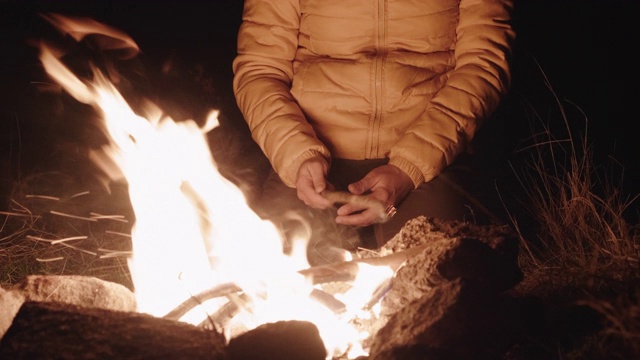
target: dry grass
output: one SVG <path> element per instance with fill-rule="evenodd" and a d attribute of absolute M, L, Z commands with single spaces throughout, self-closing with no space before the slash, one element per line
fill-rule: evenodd
<path fill-rule="evenodd" d="M 564 103 L 554 95 L 567 134 L 559 139 L 534 111 L 532 120 L 543 128 L 539 131 L 532 130 L 531 144 L 519 151 L 528 158 L 518 167 L 512 168 L 521 189 L 525 212 L 511 217 L 514 226 L 520 235 L 523 250 L 519 259 L 525 278 L 516 290 L 520 295 L 540 297 L 563 311 L 583 306 L 593 310 L 598 319 L 594 329 L 572 336 L 570 340 L 545 338 L 540 340 L 557 359 L 589 358 L 593 359 L 640 358 L 640 226 L 630 223 L 627 216 L 638 196 L 630 196 L 622 192 L 622 184 L 609 170 L 619 170 L 621 180 L 625 168 L 614 161 L 608 169 L 596 167 L 586 131 L 587 119 L 585 115 L 585 132 L 580 136 L 571 128 Z M 534 225 L 525 230 L 520 224 L 523 219 Z M 585 319 L 572 319 L 576 324 Z M 550 326 L 557 326 L 551 321 Z"/>
<path fill-rule="evenodd" d="M 636 359 L 640 354 L 640 289 L 637 288 L 629 293 L 621 293 L 611 299 L 593 298 L 580 301 L 578 303 L 589 307 L 595 310 L 603 316 L 605 325 L 601 331 L 586 341 L 583 349 L 578 349 L 577 353 L 583 352 L 591 355 L 591 358 L 596 358 L 608 359 L 615 358 L 614 354 L 619 354 L 618 358 L 625 359 Z"/>
<path fill-rule="evenodd" d="M 633 275 L 626 272 L 638 267 L 640 259 L 640 248 L 638 238 L 638 228 L 628 223 L 624 214 L 638 197 L 625 198 L 618 187 L 603 183 L 601 194 L 594 192 L 593 180 L 596 175 L 592 163 L 589 150 L 586 145 L 577 152 L 574 148 L 570 148 L 568 165 L 558 164 L 555 146 L 562 145 L 562 141 L 545 141 L 548 153 L 544 154 L 542 150 L 538 149 L 528 178 L 520 176 L 519 180 L 526 195 L 530 202 L 530 215 L 535 218 L 539 226 L 536 238 L 522 241 L 526 251 L 521 260 L 524 267 L 531 269 L 553 268 L 570 273 L 580 274 L 592 279 L 600 275 L 614 276 L 622 280 Z M 552 158 L 552 165 L 550 166 L 545 156 Z M 573 145 L 573 140 L 569 139 L 569 144 Z"/>
<path fill-rule="evenodd" d="M 88 188 L 80 185 L 70 177 L 56 172 L 28 176 L 15 185 L 8 208 L 1 211 L 2 221 L 0 228 L 0 285 L 7 286 L 18 282 L 28 275 L 33 274 L 83 275 L 94 276 L 131 287 L 126 260 L 130 249 L 130 237 L 131 215 L 123 199 L 98 187 Z M 107 209 L 118 209 L 118 212 L 112 212 Z"/>

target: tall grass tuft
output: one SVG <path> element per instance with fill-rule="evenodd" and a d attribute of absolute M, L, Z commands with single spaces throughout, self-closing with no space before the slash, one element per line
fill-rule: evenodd
<path fill-rule="evenodd" d="M 566 111 L 566 103 L 557 97 L 545 76 L 545 84 L 551 92 L 559 110 L 560 121 L 552 124 L 561 123 L 562 137 L 555 136 L 558 130 L 545 123 L 536 111 L 532 111 L 530 144 L 523 147 L 516 153 L 524 159 L 511 167 L 521 193 L 522 214 L 511 213 L 511 220 L 521 239 L 522 249 L 519 260 L 526 278 L 518 289 L 523 294 L 539 296 L 549 302 L 562 302 L 589 307 L 600 315 L 601 329 L 574 349 L 564 349 L 560 358 L 619 358 L 640 357 L 640 235 L 640 227 L 630 222 L 627 215 L 638 198 L 638 194 L 624 194 L 622 185 L 623 165 L 613 162 L 606 168 L 596 166 L 587 131 L 588 118 L 576 107 L 583 118 L 584 132 L 579 135 L 574 119 L 570 119 Z M 617 178 L 611 169 L 620 170 Z"/>

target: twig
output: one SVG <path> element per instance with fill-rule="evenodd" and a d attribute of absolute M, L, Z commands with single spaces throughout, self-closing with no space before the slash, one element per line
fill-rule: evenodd
<path fill-rule="evenodd" d="M 11 203 L 12 202 L 21 208 L 26 212 L 31 215 L 32 214 L 30 210 L 26 207 L 22 205 L 13 199 L 11 199 Z"/>
<path fill-rule="evenodd" d="M 240 292 L 241 290 L 238 286 L 232 283 L 225 283 L 192 296 L 186 300 L 164 316 L 162 318 L 177 321 L 183 316 L 196 306 L 211 299 L 228 295 L 229 294 Z"/>
<path fill-rule="evenodd" d="M 95 222 L 97 221 L 96 219 L 90 218 L 74 215 L 64 213 L 52 210 L 51 209 L 50 213 L 56 215 L 72 218 L 89 221 Z"/>
<path fill-rule="evenodd" d="M 128 220 L 122 215 L 105 215 L 92 212 L 90 214 L 92 219 L 103 220 L 101 219 L 112 220 L 127 223 L 128 223 Z"/>
<path fill-rule="evenodd" d="M 83 240 L 88 238 L 88 236 L 76 236 L 72 237 L 69 237 L 61 239 L 51 241 L 52 246 L 54 244 L 63 243 L 69 241 L 79 240 Z"/>
<path fill-rule="evenodd" d="M 51 243 L 54 240 L 42 238 L 30 235 L 27 235 L 26 238 L 30 240 L 33 240 L 38 241 Z"/>
<path fill-rule="evenodd" d="M 18 213 L 12 212 L 0 211 L 0 215 L 12 216 L 21 217 L 32 217 L 34 216 L 30 213 Z"/>
<path fill-rule="evenodd" d="M 36 261 L 41 262 L 51 262 L 61 260 L 65 258 L 61 256 L 59 257 L 45 259 L 37 258 L 36 257 Z"/>
<path fill-rule="evenodd" d="M 131 234 L 130 234 L 119 232 L 107 230 L 106 229 L 105 233 L 117 235 L 131 238 Z"/>
<path fill-rule="evenodd" d="M 50 200 L 59 201 L 60 199 L 59 197 L 43 195 L 25 195 L 25 198 L 36 198 Z"/>
<path fill-rule="evenodd" d="M 61 243 L 59 244 L 73 249 L 76 250 L 86 253 L 90 255 L 97 256 L 97 253 L 84 249 L 78 247 L 65 243 Z"/>
<path fill-rule="evenodd" d="M 90 194 L 90 191 L 83 191 L 85 192 L 81 192 L 70 196 L 69 199 L 73 199 L 73 198 L 85 195 Z"/>
<path fill-rule="evenodd" d="M 104 252 L 107 254 L 100 255 L 101 260 L 102 259 L 106 258 L 121 257 L 128 257 L 132 255 L 132 251 L 111 250 L 110 249 L 98 248 L 97 250 L 100 252 Z"/>

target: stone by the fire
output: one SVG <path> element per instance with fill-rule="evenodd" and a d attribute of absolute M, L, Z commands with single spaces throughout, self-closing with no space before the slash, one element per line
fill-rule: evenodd
<path fill-rule="evenodd" d="M 7 332 L 0 342 L 0 359 L 81 359 L 101 359 L 208 360 L 226 360 L 225 339 L 220 333 L 184 323 L 158 318 L 145 314 L 83 307 L 53 302 L 29 302 L 24 303 Z"/>
<path fill-rule="evenodd" d="M 7 290 L 0 288 L 0 340 L 11 325 L 11 324 L 16 313 L 18 312 L 24 301 L 24 296 L 19 292 L 15 291 Z"/>
<path fill-rule="evenodd" d="M 477 225 L 472 223 L 457 221 L 447 221 L 419 216 L 407 222 L 399 232 L 377 252 L 378 256 L 382 256 L 419 246 L 432 243 L 437 240 L 464 237 L 474 238 L 484 243 L 502 255 L 511 257 L 515 259 L 519 250 L 518 241 L 513 231 L 510 227 L 502 225 Z M 361 255 L 365 256 L 368 254 L 363 252 Z"/>
<path fill-rule="evenodd" d="M 27 301 L 52 301 L 89 307 L 126 311 L 135 311 L 136 307 L 135 296 L 131 290 L 121 284 L 105 281 L 94 277 L 75 275 L 60 276 L 44 275 L 34 275 L 26 277 L 22 282 L 15 285 L 12 289 L 17 291 L 21 291 Z"/>
<path fill-rule="evenodd" d="M 515 260 L 499 254 L 489 246 L 479 240 L 470 238 L 443 238 L 435 241 L 424 249 L 423 252 L 409 259 L 396 275 L 393 288 L 383 300 L 383 314 L 392 314 L 444 282 L 460 278 L 465 279 L 471 279 L 478 283 L 483 285 L 483 292 L 494 293 L 506 290 L 517 284 L 522 278 L 522 274 Z"/>
<path fill-rule="evenodd" d="M 520 325 L 519 314 L 504 316 L 503 308 L 516 309 L 518 301 L 503 294 L 522 280 L 522 273 L 517 264 L 518 241 L 508 228 L 493 225 L 481 226 L 458 222 L 446 222 L 419 217 L 407 222 L 398 234 L 375 255 L 390 257 L 396 254 L 411 254 L 397 272 L 391 289 L 382 301 L 382 310 L 380 318 L 366 325 L 373 336 L 365 345 L 370 346 L 370 359 L 380 360 L 393 359 L 456 359 L 463 358 L 486 359 L 496 356 L 505 347 L 503 339 L 510 339 L 502 335 L 517 331 Z"/>
<path fill-rule="evenodd" d="M 229 360 L 322 360 L 326 359 L 327 353 L 316 326 L 310 322 L 300 321 L 280 321 L 280 322 L 265 324 L 232 339 L 228 344 Z"/>
<path fill-rule="evenodd" d="M 132 291 L 120 284 L 106 281 L 93 277 L 74 275 L 63 276 L 53 275 L 29 275 L 22 281 L 7 289 L 0 289 L 0 339 L 7 330 L 21 305 L 26 301 L 44 301 L 57 302 L 82 306 L 124 311 L 135 311 L 136 307 L 135 296 Z"/>
<path fill-rule="evenodd" d="M 402 267 L 397 271 L 392 289 L 385 297 L 382 304 L 383 314 L 392 314 L 440 284 L 460 278 L 471 279 L 484 285 L 485 291 L 496 293 L 510 289 L 522 280 L 522 273 L 517 263 L 518 240 L 508 227 L 496 225 L 477 225 L 461 222 L 447 222 L 421 216 L 407 222 L 397 235 L 376 252 L 361 252 L 362 257 L 382 257 L 404 252 L 410 249 L 420 249 L 418 253 L 407 258 Z"/>
<path fill-rule="evenodd" d="M 471 359 L 486 360 L 500 358 L 509 347 L 514 338 L 524 325 L 522 319 L 526 311 L 520 300 L 485 291 L 479 282 L 456 279 L 439 285 L 426 292 L 422 296 L 396 312 L 376 334 L 371 347 L 369 360 L 450 359 Z"/>

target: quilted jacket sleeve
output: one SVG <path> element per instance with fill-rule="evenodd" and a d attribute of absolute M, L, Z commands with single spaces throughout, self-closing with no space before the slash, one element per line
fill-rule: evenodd
<path fill-rule="evenodd" d="M 298 44 L 298 37 L 300 10 L 298 0 L 245 0 L 242 24 L 239 31 L 237 48 L 238 54 L 233 63 L 234 79 L 234 91 L 238 105 L 248 124 L 253 137 L 286 185 L 293 187 L 299 166 L 305 160 L 320 154 L 330 160 L 329 150 L 317 138 L 315 133 L 292 96 L 290 90 L 293 74 L 293 62 Z"/>
<path fill-rule="evenodd" d="M 435 177 L 447 166 L 453 162 L 471 140 L 478 127 L 496 108 L 510 85 L 510 75 L 509 62 L 515 35 L 510 23 L 512 4 L 511 0 L 461 0 L 454 55 L 455 59 L 455 67 L 449 74 L 445 85 L 435 96 L 420 118 L 415 121 L 406 133 L 390 151 L 390 163 L 397 166 L 409 174 L 416 186 Z"/>

